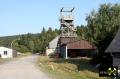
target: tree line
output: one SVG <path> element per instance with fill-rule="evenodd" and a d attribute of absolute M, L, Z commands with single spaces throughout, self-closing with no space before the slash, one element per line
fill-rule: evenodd
<path fill-rule="evenodd" d="M 2 46 L 11 47 L 11 45 L 12 41 L 16 39 L 17 40 L 13 42 L 12 47 L 14 49 L 22 53 L 45 53 L 46 47 L 51 40 L 57 36 L 58 36 L 59 32 L 59 30 L 57 29 L 53 30 L 50 26 L 47 31 L 43 26 L 42 32 L 41 30 L 41 33 L 36 34 L 32 34 L 30 33 L 21 35 L 14 37 L 15 36 L 11 37 L 9 38 L 11 39 L 6 39 L 9 37 L 4 37 L 5 40 L 3 44 L 3 42 L 1 43 L 0 44 Z M 3 40 L 3 38 L 0 38 L 1 39 Z M 14 39 L 11 38 L 15 37 L 14 38 Z"/>
<path fill-rule="evenodd" d="M 87 25 L 82 25 L 77 27 L 78 29 L 77 33 L 82 37 L 80 38 L 83 38 L 91 42 L 96 45 L 98 52 L 98 54 L 92 57 L 92 61 L 91 62 L 92 64 L 96 64 L 103 61 L 101 61 L 101 60 L 104 55 L 106 54 L 105 51 L 106 49 L 110 44 L 114 38 L 117 32 L 120 27 L 120 4 L 112 4 L 108 3 L 110 4 L 104 4 L 100 5 L 99 9 L 96 12 L 95 10 L 91 11 L 91 13 L 87 16 L 86 17 Z"/>
<path fill-rule="evenodd" d="M 77 31 L 80 36 L 95 44 L 97 47 L 99 51 L 99 55 L 100 54 L 104 53 L 105 50 L 111 42 L 114 37 L 115 36 L 117 31 L 118 31 L 118 29 L 120 26 L 120 4 L 112 4 L 108 3 L 110 4 L 104 4 L 100 5 L 99 9 L 97 11 L 93 10 L 88 16 L 86 16 L 87 25 L 82 25 L 79 27 L 78 25 L 77 29 L 78 27 L 78 31 Z"/>

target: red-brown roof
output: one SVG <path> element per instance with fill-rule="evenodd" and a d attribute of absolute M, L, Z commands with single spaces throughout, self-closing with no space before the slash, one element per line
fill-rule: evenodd
<path fill-rule="evenodd" d="M 75 37 L 60 37 L 58 42 L 60 46 L 64 44 L 66 44 L 72 42 L 77 41 L 77 38 Z"/>
<path fill-rule="evenodd" d="M 68 49 L 96 49 L 96 46 L 87 41 L 82 39 L 82 40 L 71 42 L 66 44 Z"/>

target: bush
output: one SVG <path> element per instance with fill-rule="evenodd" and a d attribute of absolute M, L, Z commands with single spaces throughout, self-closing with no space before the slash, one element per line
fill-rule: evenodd
<path fill-rule="evenodd" d="M 19 49 L 16 50 L 19 51 L 22 53 L 30 52 L 28 48 L 22 45 L 21 45 Z"/>
<path fill-rule="evenodd" d="M 92 65 L 97 65 L 99 62 L 99 56 L 98 55 L 95 55 L 91 57 L 93 58 L 90 60 L 90 62 Z"/>
<path fill-rule="evenodd" d="M 55 53 L 50 53 L 48 56 L 51 58 L 55 58 Z"/>

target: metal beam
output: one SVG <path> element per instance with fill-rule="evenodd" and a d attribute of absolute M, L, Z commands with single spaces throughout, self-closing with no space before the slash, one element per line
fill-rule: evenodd
<path fill-rule="evenodd" d="M 71 12 L 75 9 L 74 7 L 72 10 L 71 8 Z"/>
<path fill-rule="evenodd" d="M 63 12 L 64 7 L 62 8 L 61 8 L 60 12 Z"/>
<path fill-rule="evenodd" d="M 60 12 L 74 12 L 72 11 L 76 8 L 69 8 L 69 10 L 64 10 L 67 8 L 64 7 L 62 8 L 61 8 Z"/>

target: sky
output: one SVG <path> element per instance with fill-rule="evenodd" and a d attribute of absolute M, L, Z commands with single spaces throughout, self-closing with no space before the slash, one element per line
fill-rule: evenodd
<path fill-rule="evenodd" d="M 48 29 L 48 27 L 52 27 L 53 29 L 58 28 L 58 29 L 60 28 L 60 24 L 59 20 L 60 16 L 60 9 L 63 7 L 75 7 L 74 13 L 75 21 L 74 20 L 75 25 L 86 25 L 86 23 L 85 19 L 87 14 L 91 14 L 89 13 L 93 10 L 95 10 L 97 11 L 100 5 L 100 4 L 107 3 L 120 3 L 120 0 L 0 0 L 0 37 L 3 36 L 8 36 L 21 34 L 30 33 L 40 33 L 43 27 L 46 27 L 44 28 Z"/>

